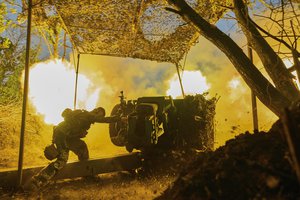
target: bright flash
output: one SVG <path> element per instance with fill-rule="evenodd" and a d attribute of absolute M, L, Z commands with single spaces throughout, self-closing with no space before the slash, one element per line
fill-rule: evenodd
<path fill-rule="evenodd" d="M 231 80 L 231 82 L 230 80 L 228 84 L 230 88 L 235 89 L 240 85 L 241 85 L 241 83 L 239 79 L 235 78 Z"/>
<path fill-rule="evenodd" d="M 300 89 L 299 77 L 298 76 L 296 71 L 294 70 L 292 73 L 295 77 L 294 81 L 299 89 Z M 283 59 L 283 61 L 286 67 L 289 68 L 293 66 L 294 65 L 292 61 L 288 59 Z"/>
<path fill-rule="evenodd" d="M 239 77 L 233 77 L 227 84 L 227 85 L 229 89 L 227 93 L 229 94 L 227 94 L 229 98 L 232 102 L 240 101 L 243 96 L 247 93 L 248 89 L 249 88 L 245 87 L 245 83 L 241 82 L 241 78 Z"/>
<path fill-rule="evenodd" d="M 193 95 L 196 94 L 200 94 L 206 92 L 210 88 L 210 84 L 207 83 L 206 77 L 204 77 L 200 71 L 184 71 L 182 78 L 182 82 L 185 94 Z M 174 98 L 181 96 L 182 96 L 182 94 L 178 76 L 175 74 L 170 80 L 170 87 L 167 91 L 167 95 L 170 95 Z"/>
<path fill-rule="evenodd" d="M 74 108 L 74 104 L 75 72 L 74 68 L 69 62 L 63 62 L 60 60 L 50 60 L 50 61 L 39 63 L 33 66 L 30 71 L 29 86 L 29 96 L 38 113 L 44 115 L 46 123 L 51 124 L 57 124 L 62 120 L 61 113 L 65 108 Z M 98 100 L 100 89 L 92 89 L 92 84 L 88 78 L 83 75 L 79 74 L 78 77 L 77 104 L 81 108 L 87 109 L 89 110 L 95 107 Z"/>

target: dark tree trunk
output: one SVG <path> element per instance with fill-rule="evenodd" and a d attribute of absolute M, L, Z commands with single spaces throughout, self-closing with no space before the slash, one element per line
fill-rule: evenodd
<path fill-rule="evenodd" d="M 253 64 L 238 45 L 228 36 L 221 31 L 215 26 L 211 24 L 205 20 L 188 5 L 185 1 L 181 0 L 168 0 L 178 9 L 178 13 L 182 16 L 185 21 L 193 23 L 193 24 L 200 34 L 210 41 L 220 49 L 230 60 L 236 69 L 240 74 L 249 87 L 250 87 L 263 104 L 264 104 L 272 111 L 277 115 L 280 116 L 283 114 L 283 108 L 284 108 L 290 105 L 290 100 L 281 94 L 261 73 Z"/>
<path fill-rule="evenodd" d="M 292 76 L 285 66 L 281 59 L 267 42 L 254 25 L 249 18 L 248 14 L 247 7 L 242 0 L 234 0 L 234 11 L 237 19 L 244 33 L 252 47 L 256 52 L 260 58 L 268 74 L 273 81 L 277 89 L 291 101 L 295 101 L 299 99 L 300 96 L 295 84 L 294 84 L 292 80 Z"/>

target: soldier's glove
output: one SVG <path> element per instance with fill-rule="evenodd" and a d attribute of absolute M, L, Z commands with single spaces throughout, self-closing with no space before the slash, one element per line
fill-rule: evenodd
<path fill-rule="evenodd" d="M 44 151 L 44 155 L 48 160 L 52 160 L 58 157 L 59 153 L 55 145 L 52 143 L 52 144 L 45 147 Z"/>

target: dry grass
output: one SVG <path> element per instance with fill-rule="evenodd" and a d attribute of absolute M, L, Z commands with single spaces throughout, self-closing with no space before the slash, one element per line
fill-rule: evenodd
<path fill-rule="evenodd" d="M 13 103 L 5 105 L 0 105 L 0 163 L 0 168 L 8 168 L 17 166 L 18 160 L 20 137 L 21 118 L 22 112 L 22 107 L 20 104 Z M 24 150 L 24 165 L 35 165 L 43 163 L 44 159 L 41 153 L 43 148 L 46 143 L 40 138 L 46 134 L 50 134 L 44 132 L 47 128 L 45 124 L 41 121 L 40 117 L 36 116 L 29 107 L 26 117 L 25 141 Z"/>
<path fill-rule="evenodd" d="M 133 200 L 140 199 L 149 200 L 159 196 L 175 179 L 175 177 L 169 176 L 156 176 L 145 178 L 141 178 L 130 174 L 126 172 L 120 172 L 114 173 L 100 175 L 93 180 L 88 180 L 79 178 L 74 180 L 66 180 L 51 184 L 41 192 L 37 194 L 33 194 L 27 195 L 23 193 L 11 195 L 7 193 L 0 195 L 0 199 L 15 199 L 17 200 L 30 199 L 57 200 L 62 199 L 66 200 L 87 199 L 96 200 L 101 199 L 110 200 L 114 199 L 127 200 Z"/>

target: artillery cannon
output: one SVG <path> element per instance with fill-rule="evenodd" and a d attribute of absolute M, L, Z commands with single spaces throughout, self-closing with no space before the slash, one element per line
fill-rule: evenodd
<path fill-rule="evenodd" d="M 122 120 L 109 124 L 109 132 L 112 143 L 117 146 L 125 146 L 128 152 L 132 152 L 135 149 L 143 151 L 147 151 L 153 149 L 165 150 L 183 148 L 193 148 L 199 150 L 213 149 L 214 141 L 214 119 L 216 98 L 209 100 L 205 100 L 204 95 L 188 96 L 182 99 L 172 99 L 171 96 L 145 97 L 141 97 L 136 100 L 130 100 L 126 101 L 122 90 L 121 92 L 120 99 L 120 103 L 114 106 L 111 113 L 111 116 L 119 116 Z"/>

